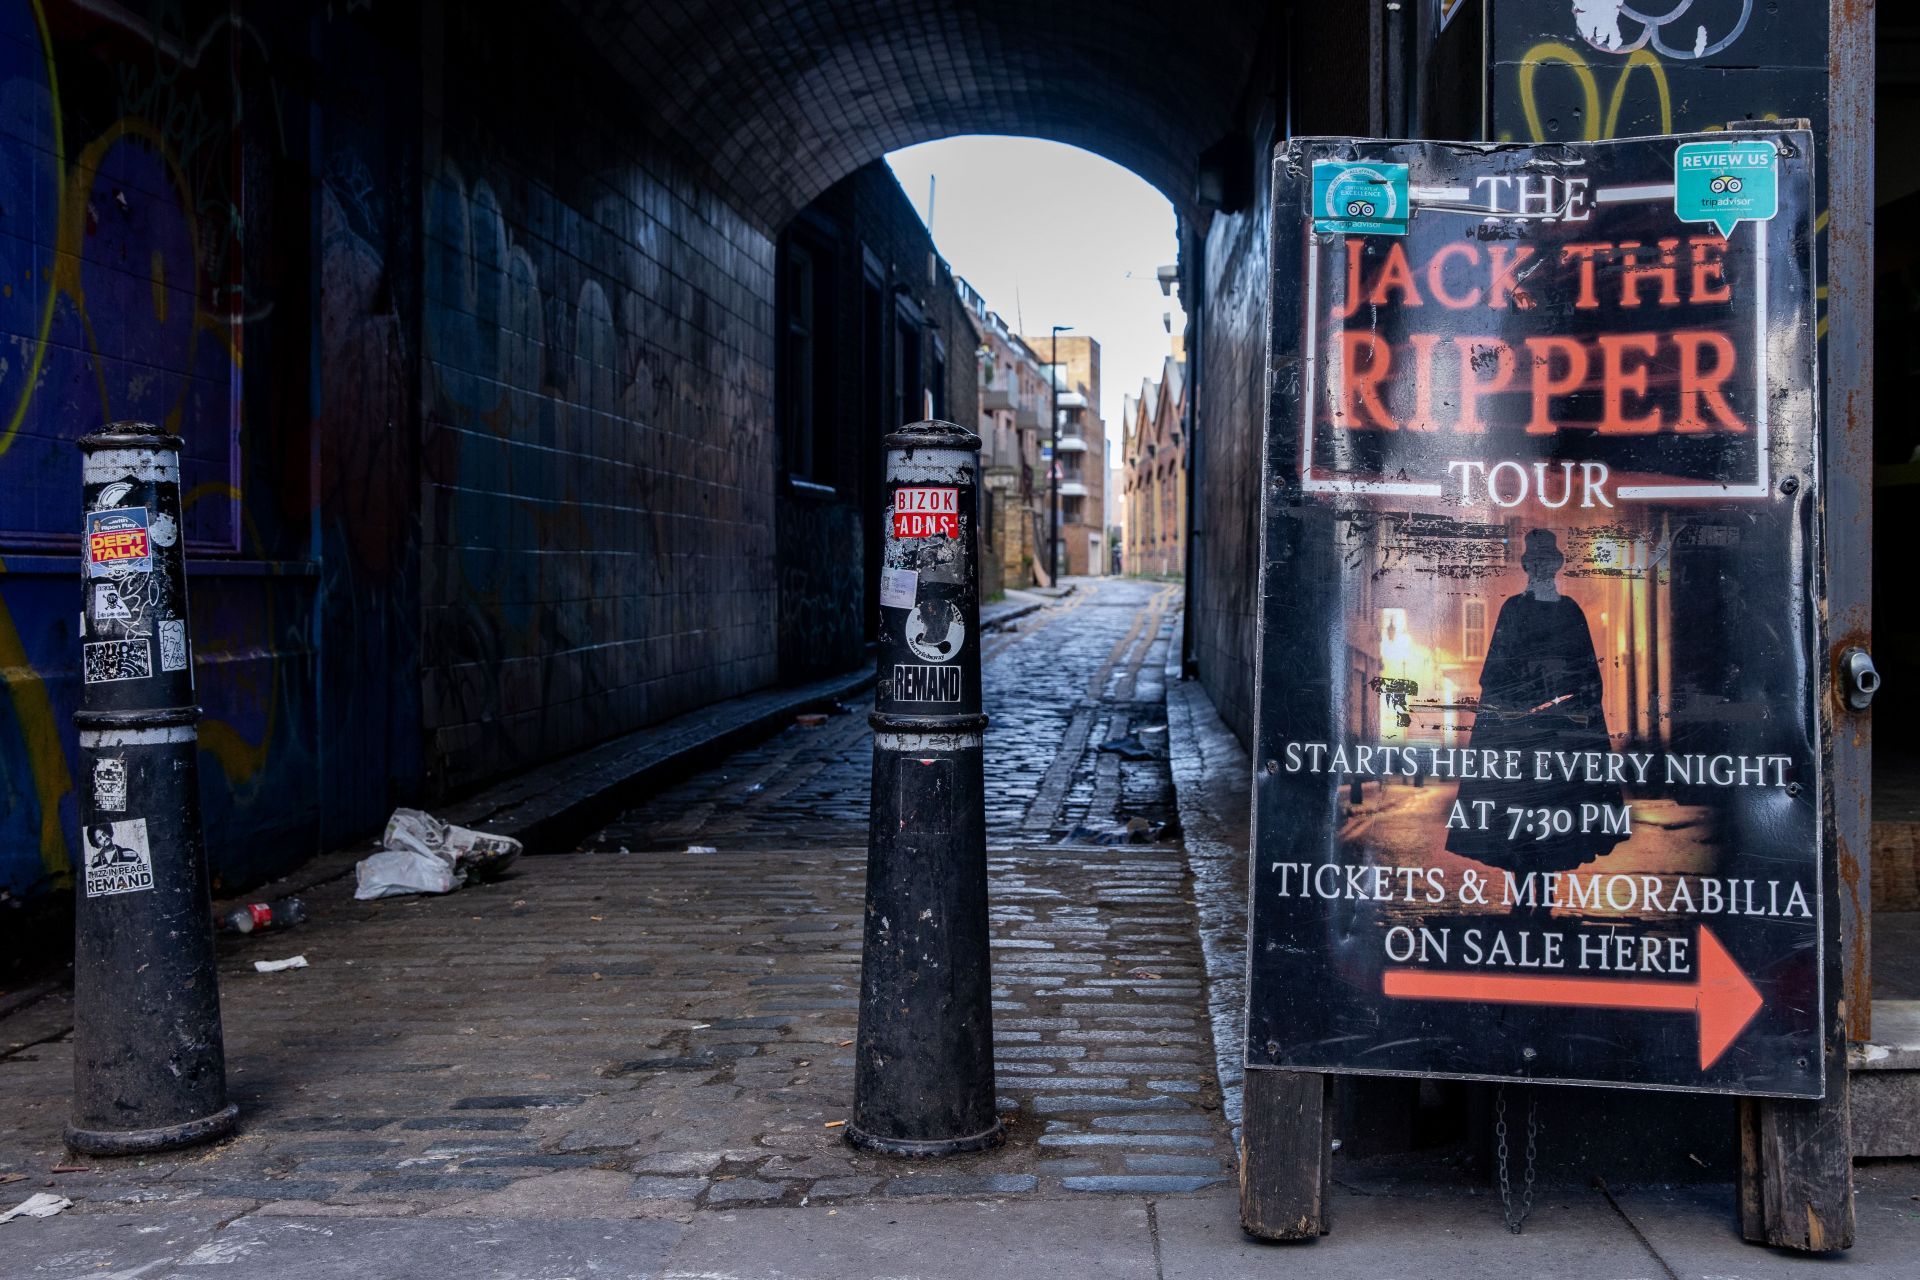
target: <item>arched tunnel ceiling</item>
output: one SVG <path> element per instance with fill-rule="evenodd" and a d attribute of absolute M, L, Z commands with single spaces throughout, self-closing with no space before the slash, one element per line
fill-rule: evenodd
<path fill-rule="evenodd" d="M 899 147 L 963 133 L 999 133 L 1043 137 L 1083 147 L 1135 171 L 1191 214 L 1197 156 L 1231 130 L 1266 22 L 1278 4 L 1230 0 L 879 0 L 568 0 L 588 36 L 624 75 L 653 126 L 705 164 L 742 210 L 771 230 L 845 175 Z"/>

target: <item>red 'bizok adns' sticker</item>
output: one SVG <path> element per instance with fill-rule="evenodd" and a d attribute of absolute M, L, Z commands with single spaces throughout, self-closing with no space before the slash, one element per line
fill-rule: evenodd
<path fill-rule="evenodd" d="M 895 538 L 958 537 L 958 490 L 950 487 L 904 487 L 896 490 L 893 511 L 893 534 Z"/>

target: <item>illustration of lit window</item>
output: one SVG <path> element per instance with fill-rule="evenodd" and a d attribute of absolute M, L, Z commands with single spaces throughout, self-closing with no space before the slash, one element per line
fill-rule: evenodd
<path fill-rule="evenodd" d="M 1474 599 L 1465 602 L 1462 617 L 1462 649 L 1464 657 L 1470 660 L 1484 658 L 1487 638 L 1486 605 L 1483 600 Z"/>

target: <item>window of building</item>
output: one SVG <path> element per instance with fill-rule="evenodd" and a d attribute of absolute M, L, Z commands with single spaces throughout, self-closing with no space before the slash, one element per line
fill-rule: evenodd
<path fill-rule="evenodd" d="M 1482 600 L 1472 598 L 1464 603 L 1462 613 L 1462 653 L 1468 659 L 1478 659 L 1485 656 L 1487 639 L 1486 603 Z"/>
<path fill-rule="evenodd" d="M 831 246 L 797 230 L 788 234 L 782 247 L 779 304 L 783 318 L 777 373 L 780 383 L 778 406 L 781 464 L 791 480 L 828 486 L 835 482 L 833 459 L 834 320 Z"/>
<path fill-rule="evenodd" d="M 894 351 L 894 382 L 895 398 L 892 430 L 919 420 L 924 416 L 925 390 L 922 355 L 922 320 L 917 306 L 912 305 L 910 298 L 897 299 L 895 314 Z"/>
<path fill-rule="evenodd" d="M 859 251 L 862 265 L 860 291 L 860 383 L 857 400 L 860 432 L 854 485 L 862 512 L 877 512 L 881 506 L 883 455 L 879 444 L 887 428 L 887 383 L 886 342 L 889 311 L 886 300 L 886 270 L 881 260 L 862 244 Z M 878 587 L 881 563 L 881 538 L 863 537 L 864 590 L 863 627 L 868 640 L 877 637 L 881 612 Z"/>
<path fill-rule="evenodd" d="M 947 404 L 947 375 L 946 354 L 943 342 L 935 335 L 932 345 L 932 363 L 930 393 L 930 417 L 944 421 L 948 417 Z"/>

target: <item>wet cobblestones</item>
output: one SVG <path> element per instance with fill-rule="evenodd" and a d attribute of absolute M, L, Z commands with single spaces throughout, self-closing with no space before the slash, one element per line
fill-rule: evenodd
<path fill-rule="evenodd" d="M 1171 592 L 1148 583 L 1098 582 L 988 641 L 990 860 L 998 1088 L 1010 1138 L 1001 1150 L 942 1161 L 899 1161 L 852 1152 L 839 1137 L 851 1101 L 870 741 L 862 713 L 791 729 L 639 807 L 575 853 L 527 859 L 513 879 L 443 898 L 354 903 L 344 880 L 310 894 L 315 919 L 296 934 L 263 936 L 229 958 L 223 978 L 233 1090 L 245 1113 L 239 1138 L 208 1151 L 52 1175 L 68 1096 L 69 1046 L 60 1038 L 0 1058 L 0 1088 L 19 1105 L 0 1122 L 0 1171 L 22 1171 L 95 1209 L 271 1205 L 278 1213 L 399 1212 L 475 1215 L 682 1216 L 702 1206 L 742 1209 L 863 1197 L 1184 1194 L 1230 1179 L 1233 1166 L 1214 1073 L 1201 958 L 1184 858 L 1178 842 L 1105 844 L 1137 817 L 1150 827 L 1172 816 L 1164 759 L 1125 760 L 1097 745 L 1165 725 L 1159 674 L 1174 623 Z M 300 950 L 310 969 L 259 976 L 241 962 Z"/>

